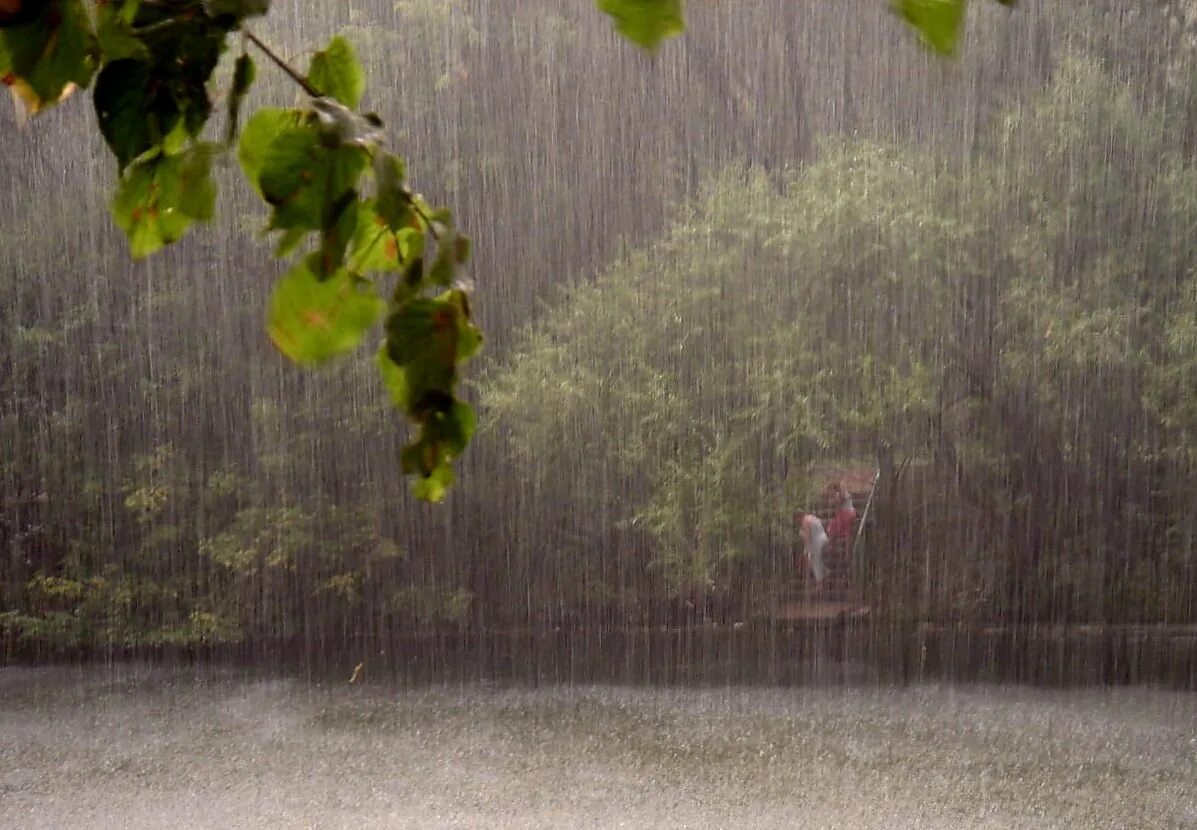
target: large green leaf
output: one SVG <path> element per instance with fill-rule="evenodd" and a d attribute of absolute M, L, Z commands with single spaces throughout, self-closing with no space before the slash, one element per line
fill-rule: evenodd
<path fill-rule="evenodd" d="M 896 13 L 917 30 L 925 43 L 940 54 L 949 55 L 955 53 L 965 13 L 966 0 L 893 0 L 892 7 Z"/>
<path fill-rule="evenodd" d="M 357 211 L 357 224 L 347 257 L 347 267 L 357 273 L 402 271 L 406 263 L 423 253 L 424 234 L 409 226 L 395 232 L 375 209 L 372 199 L 360 204 Z"/>
<path fill-rule="evenodd" d="M 299 125 L 301 116 L 298 110 L 267 107 L 259 110 L 249 119 L 241 133 L 238 149 L 238 157 L 245 175 L 252 185 L 261 193 L 261 188 L 258 180 L 261 169 L 270 151 L 270 146 L 279 135 Z"/>
<path fill-rule="evenodd" d="M 387 320 L 387 349 L 390 359 L 405 371 L 409 399 L 409 414 L 417 415 L 423 411 L 440 407 L 439 401 L 452 398 L 452 391 L 456 378 L 458 327 L 458 311 L 452 304 L 443 300 L 418 297 L 400 305 Z"/>
<path fill-rule="evenodd" d="M 274 207 L 270 227 L 277 229 L 302 228 L 321 231 L 335 218 L 337 207 L 345 196 L 352 191 L 367 163 L 366 151 L 354 146 L 327 147 L 317 127 L 309 124 L 284 129 L 269 145 L 261 164 L 257 179 L 263 198 Z"/>
<path fill-rule="evenodd" d="M 645 49 L 653 50 L 665 39 L 682 33 L 684 29 L 681 0 L 598 0 L 599 9 L 613 18 L 617 29 L 622 35 Z"/>
<path fill-rule="evenodd" d="M 215 144 L 199 143 L 180 155 L 158 156 L 137 162 L 127 169 L 120 182 L 112 206 L 114 221 L 128 235 L 132 256 L 143 257 L 180 238 L 195 220 L 209 220 L 213 215 L 216 191 L 211 175 L 212 162 L 216 152 Z"/>
<path fill-rule="evenodd" d="M 313 56 L 307 79 L 309 83 L 324 95 L 334 98 L 351 109 L 356 109 L 365 90 L 365 77 L 352 46 L 345 38 L 338 35 L 333 37 L 326 48 L 319 51 Z"/>
<path fill-rule="evenodd" d="M 174 128 L 180 117 L 178 110 L 169 106 L 169 98 L 155 106 L 156 95 L 149 90 L 154 68 L 148 63 L 139 59 L 127 58 L 108 63 L 99 75 L 94 93 L 94 103 L 100 130 L 122 169 L 155 145 Z"/>
<path fill-rule="evenodd" d="M 372 283 L 342 269 L 322 281 L 307 259 L 296 265 L 276 283 L 271 299 L 268 326 L 269 335 L 279 350 L 296 362 L 314 364 L 354 349 L 382 312 L 383 304 Z"/>

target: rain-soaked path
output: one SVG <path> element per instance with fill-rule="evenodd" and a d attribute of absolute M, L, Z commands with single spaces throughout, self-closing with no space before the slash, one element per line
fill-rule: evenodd
<path fill-rule="evenodd" d="M 665 689 L 589 686 L 514 689 L 475 684 L 407 688 L 262 678 L 222 669 L 187 670 L 118 663 L 107 668 L 0 668 L 0 828 L 438 828 L 443 827 L 960 828 L 1197 828 L 1197 695 L 1144 687 L 1054 690 L 999 685 Z"/>

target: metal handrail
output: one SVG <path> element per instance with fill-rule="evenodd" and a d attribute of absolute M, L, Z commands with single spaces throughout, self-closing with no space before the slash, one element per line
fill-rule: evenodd
<path fill-rule="evenodd" d="M 863 511 L 857 526 L 857 530 L 853 541 L 851 553 L 851 561 L 855 562 L 857 547 L 864 528 L 879 481 L 880 473 L 879 467 L 875 474 L 871 489 Z"/>

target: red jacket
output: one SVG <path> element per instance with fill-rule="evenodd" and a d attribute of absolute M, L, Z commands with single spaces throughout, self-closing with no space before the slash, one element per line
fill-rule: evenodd
<path fill-rule="evenodd" d="M 849 502 L 839 509 L 827 526 L 827 533 L 831 540 L 844 539 L 851 541 L 853 534 L 854 526 L 857 514 L 854 507 Z"/>

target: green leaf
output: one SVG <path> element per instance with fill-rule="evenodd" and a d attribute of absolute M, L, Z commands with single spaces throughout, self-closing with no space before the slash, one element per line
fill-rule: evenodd
<path fill-rule="evenodd" d="M 456 237 L 450 232 L 439 241 L 435 258 L 429 271 L 429 280 L 436 285 L 446 287 L 450 286 L 455 276 L 457 263 L 456 252 Z"/>
<path fill-rule="evenodd" d="M 175 4 L 144 3 L 137 6 L 132 32 L 149 48 L 150 60 L 143 60 L 145 78 L 120 78 L 116 67 L 131 57 L 107 64 L 99 79 L 105 82 L 103 90 L 97 85 L 97 113 L 112 115 L 122 121 L 145 120 L 152 143 L 172 132 L 180 118 L 190 138 L 197 136 L 206 123 L 212 109 L 207 86 L 225 45 L 227 29 L 210 19 L 201 8 L 191 7 L 181 11 Z M 131 94 L 125 92 L 131 80 L 137 83 Z M 113 102 L 124 104 L 118 109 Z"/>
<path fill-rule="evenodd" d="M 383 271 L 387 272 L 401 270 L 405 261 L 403 244 L 400 237 L 389 228 L 384 220 L 375 212 L 373 200 L 358 204 L 356 227 L 347 257 L 347 267 L 352 271 L 359 273 Z"/>
<path fill-rule="evenodd" d="M 406 412 L 410 405 L 410 397 L 404 370 L 390 359 L 385 340 L 379 347 L 376 358 L 383 384 L 393 404 L 402 411 Z"/>
<path fill-rule="evenodd" d="M 322 94 L 333 98 L 352 109 L 356 109 L 359 104 L 365 88 L 365 76 L 351 44 L 343 37 L 339 35 L 333 37 L 325 49 L 318 51 L 313 57 L 307 78 L 308 82 Z"/>
<path fill-rule="evenodd" d="M 323 277 L 340 268 L 345 260 L 345 253 L 356 232 L 359 204 L 356 194 L 352 189 L 346 193 L 334 208 L 333 217 L 324 227 L 321 234 L 321 247 L 319 253 L 319 275 Z"/>
<path fill-rule="evenodd" d="M 468 304 L 464 291 L 447 291 L 435 299 L 416 296 L 396 304 L 386 323 L 387 335 L 386 348 L 389 359 L 404 371 L 406 410 L 408 414 L 425 424 L 435 412 L 445 411 L 452 405 L 458 365 L 477 351 L 482 338 L 469 319 Z"/>
<path fill-rule="evenodd" d="M 412 197 L 405 185 L 406 172 L 403 160 L 391 153 L 379 153 L 375 159 L 374 170 L 377 189 L 376 209 L 378 214 L 393 231 L 410 224 L 412 216 Z"/>
<path fill-rule="evenodd" d="M 114 220 L 128 236 L 132 255 L 137 258 L 143 257 L 180 238 L 195 220 L 208 220 L 213 215 L 216 193 L 210 170 L 216 151 L 215 145 L 202 143 L 177 156 L 158 156 L 135 163 L 123 175 L 114 198 L 112 209 Z"/>
<path fill-rule="evenodd" d="M 413 492 L 416 497 L 422 500 L 435 503 L 442 501 L 455 479 L 455 475 L 452 466 L 447 462 L 443 462 L 428 475 L 417 479 L 413 485 Z"/>
<path fill-rule="evenodd" d="M 462 265 L 468 262 L 471 255 L 472 246 L 471 241 L 468 237 L 462 234 L 458 234 L 455 238 L 453 244 L 454 254 L 457 264 Z"/>
<path fill-rule="evenodd" d="M 247 53 L 243 53 L 236 59 L 232 85 L 229 96 L 227 112 L 227 120 L 226 145 L 231 146 L 237 135 L 241 105 L 256 76 L 256 67 L 252 59 Z"/>
<path fill-rule="evenodd" d="M 274 254 L 275 258 L 282 258 L 286 257 L 295 250 L 298 246 L 308 235 L 310 231 L 306 229 L 289 229 L 282 234 L 276 246 Z"/>
<path fill-rule="evenodd" d="M 473 410 L 469 405 L 450 396 L 443 396 L 439 408 L 420 414 L 419 419 L 421 427 L 418 437 L 404 447 L 401 459 L 405 474 L 416 476 L 413 486 L 415 496 L 428 501 L 440 501 L 455 479 L 451 461 L 464 451 L 475 432 L 476 420 Z"/>
<path fill-rule="evenodd" d="M 366 152 L 356 147 L 328 147 L 322 142 L 320 131 L 312 124 L 285 129 L 269 144 L 257 178 L 264 199 L 274 207 L 270 226 L 277 229 L 300 228 L 322 231 L 336 214 L 337 206 L 346 194 L 352 191 L 366 165 Z"/>
<path fill-rule="evenodd" d="M 459 361 L 464 362 L 475 355 L 481 350 L 483 339 L 480 329 L 468 322 L 459 327 L 457 348 Z"/>
<path fill-rule="evenodd" d="M 892 7 L 895 12 L 918 31 L 924 43 L 941 54 L 950 55 L 955 53 L 965 13 L 966 0 L 892 0 Z"/>
<path fill-rule="evenodd" d="M 459 363 L 464 362 L 477 353 L 481 349 L 482 339 L 480 330 L 472 324 L 469 302 L 469 295 L 462 289 L 453 289 L 439 295 L 438 300 L 452 307 L 455 311 L 455 320 L 457 327 L 457 359 Z"/>
<path fill-rule="evenodd" d="M 133 33 L 128 8 L 131 4 L 119 5 L 111 2 L 101 5 L 97 5 L 97 25 L 96 32 L 103 62 L 107 63 L 126 58 L 132 58 L 148 62 L 153 59 L 146 44 Z"/>
<path fill-rule="evenodd" d="M 429 412 L 444 408 L 452 401 L 452 392 L 456 379 L 457 349 L 457 331 L 454 308 L 440 301 L 418 296 L 399 305 L 386 322 L 388 357 L 404 370 L 409 402 L 407 414 L 419 418 Z"/>
<path fill-rule="evenodd" d="M 472 408 L 463 401 L 455 400 L 448 409 L 435 412 L 427 421 L 428 437 L 435 439 L 445 450 L 450 458 L 455 457 L 465 450 L 476 429 L 476 417 Z"/>
<path fill-rule="evenodd" d="M 342 270 L 323 280 L 319 279 L 306 258 L 277 282 L 271 297 L 268 330 L 271 339 L 284 354 L 298 363 L 315 364 L 354 349 L 382 312 L 383 302 L 376 294 L 373 284 Z"/>
<path fill-rule="evenodd" d="M 109 62 L 98 77 L 93 97 L 100 131 L 115 156 L 122 170 L 135 159 L 153 147 L 174 128 L 180 116 L 177 110 L 159 106 L 158 111 L 150 111 L 156 100 L 149 90 L 152 74 L 152 66 L 144 61 L 127 58 Z"/>
<path fill-rule="evenodd" d="M 386 322 L 388 338 L 387 343 L 389 356 L 399 367 L 426 362 L 442 369 L 452 370 L 456 362 L 456 309 L 452 304 L 439 299 L 417 297 L 399 306 Z"/>
<path fill-rule="evenodd" d="M 11 12 L 13 22 L 28 20 L 21 25 L 11 25 L 0 29 L 0 75 L 29 113 L 35 114 L 65 99 L 76 86 L 85 87 L 90 83 L 95 67 L 93 38 L 90 20 L 82 0 L 54 0 L 35 4 L 36 15 L 22 8 Z"/>
<path fill-rule="evenodd" d="M 294 109 L 264 108 L 254 113 L 242 131 L 238 149 L 238 157 L 245 175 L 256 190 L 261 194 L 261 188 L 258 180 L 261 169 L 269 153 L 271 145 L 278 136 L 299 125 L 300 112 Z"/>
<path fill-rule="evenodd" d="M 186 54 L 185 69 L 178 69 L 181 59 L 172 57 L 164 63 L 152 63 L 134 58 L 123 58 L 107 63 L 98 77 L 94 95 L 94 103 L 101 132 L 115 155 L 122 170 L 132 162 L 156 147 L 162 147 L 168 154 L 175 151 L 167 142 L 180 146 L 201 129 L 211 111 L 204 84 L 207 77 L 203 72 L 206 66 L 213 65 L 219 54 L 219 47 L 210 34 L 179 41 L 194 50 L 196 54 Z M 177 44 L 173 41 L 160 47 L 167 49 Z M 156 61 L 162 57 L 155 52 Z"/>
<path fill-rule="evenodd" d="M 655 50 L 664 39 L 681 34 L 684 30 L 681 0 L 597 0 L 600 10 L 612 17 L 620 34 L 645 49 Z"/>
<path fill-rule="evenodd" d="M 209 142 L 198 142 L 179 157 L 179 190 L 178 207 L 187 216 L 195 220 L 209 221 L 215 213 L 216 186 L 211 174 L 213 162 L 220 150 L 217 145 Z"/>
<path fill-rule="evenodd" d="M 110 0 L 106 5 L 110 7 L 116 7 L 117 13 L 124 22 L 131 25 L 134 21 L 140 5 L 141 0 Z"/>
<path fill-rule="evenodd" d="M 395 286 L 392 297 L 393 302 L 401 304 L 420 296 L 424 287 L 424 259 L 422 255 L 417 255 L 405 260 L 405 263 L 400 281 Z M 425 238 L 421 232 L 419 237 L 421 246 Z"/>
<path fill-rule="evenodd" d="M 165 245 L 176 228 L 162 222 L 155 187 L 155 180 L 162 166 L 174 163 L 173 159 L 158 157 L 134 165 L 125 172 L 119 184 L 113 200 L 112 211 L 115 222 L 126 234 L 129 240 L 132 256 L 136 258 L 144 257 Z"/>

